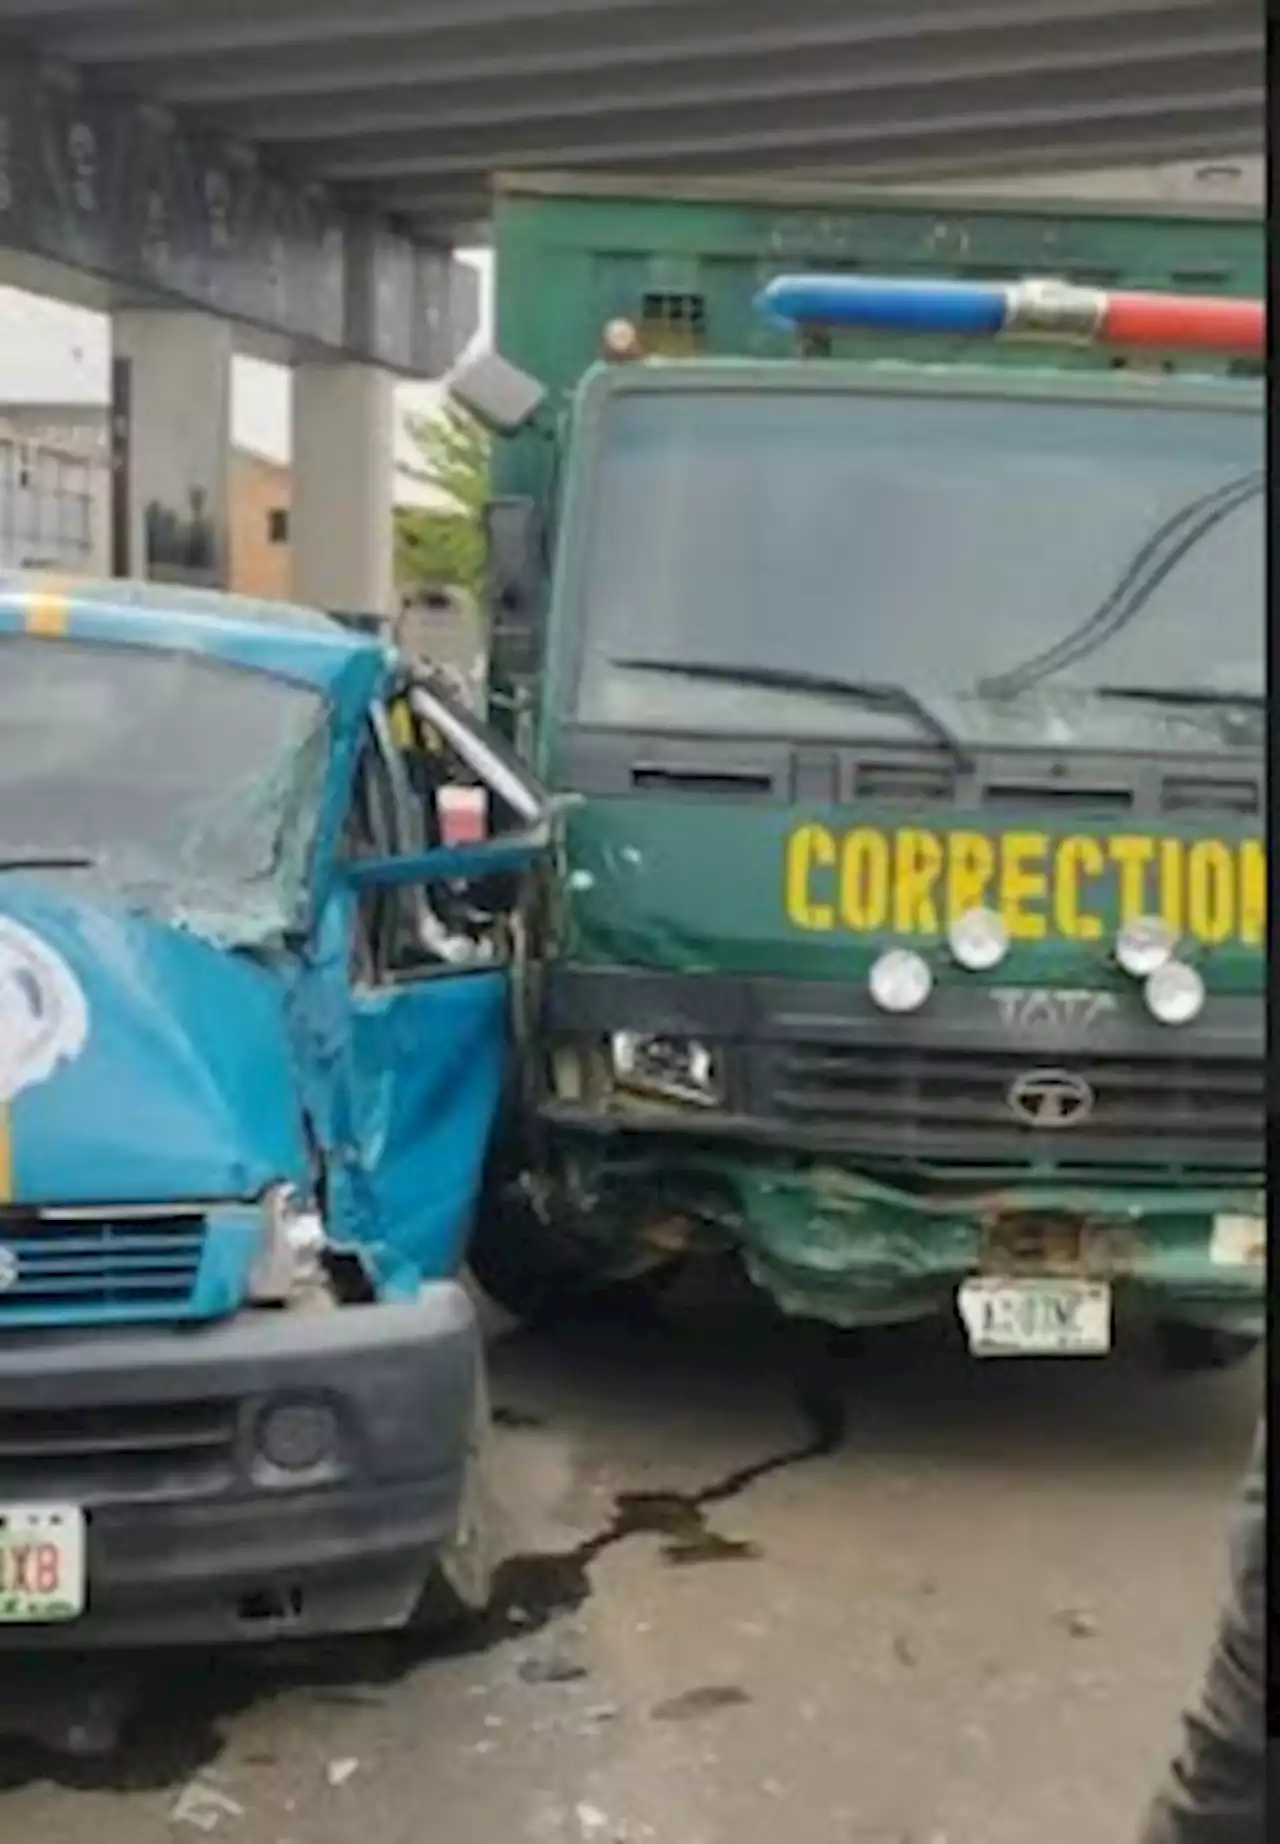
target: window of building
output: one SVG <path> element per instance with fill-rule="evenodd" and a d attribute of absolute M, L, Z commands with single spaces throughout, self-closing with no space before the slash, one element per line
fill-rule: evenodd
<path fill-rule="evenodd" d="M 268 543 L 278 545 L 287 543 L 289 538 L 289 513 L 287 508 L 271 508 L 267 515 L 267 527 Z"/>

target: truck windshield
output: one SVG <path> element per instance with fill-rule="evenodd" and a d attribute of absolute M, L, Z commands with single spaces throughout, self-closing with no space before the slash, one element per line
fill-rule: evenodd
<path fill-rule="evenodd" d="M 15 637 L 0 640 L 0 873 L 32 871 L 69 880 L 230 946 L 261 946 L 280 938 L 299 922 L 328 753 L 328 706 L 306 687 L 190 654 Z"/>
<path fill-rule="evenodd" d="M 1231 743 L 1256 741 L 1263 680 L 1263 419 L 1247 410 L 1145 404 L 832 391 L 681 388 L 622 394 L 606 408 L 586 508 L 576 712 L 581 721 L 614 726 L 797 734 L 921 736 L 903 705 L 851 711 L 849 700 L 795 683 L 802 675 L 905 689 L 965 740 L 1134 741 L 1180 728 L 1205 748 L 1207 730 Z"/>

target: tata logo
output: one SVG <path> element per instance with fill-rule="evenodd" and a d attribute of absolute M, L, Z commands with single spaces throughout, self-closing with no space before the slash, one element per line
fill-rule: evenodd
<path fill-rule="evenodd" d="M 1064 1069 L 1033 1069 L 1017 1077 L 1008 1090 L 1007 1103 L 1012 1113 L 1026 1126 L 1040 1130 L 1058 1130 L 1081 1125 L 1093 1114 L 1096 1099 L 1093 1088 L 1082 1078 Z"/>
<path fill-rule="evenodd" d="M 0 1294 L 8 1293 L 17 1286 L 21 1273 L 20 1261 L 15 1250 L 8 1246 L 0 1245 Z"/>
<path fill-rule="evenodd" d="M 1118 1004 L 1114 995 L 1108 992 L 1055 988 L 1001 987 L 989 989 L 991 998 L 1005 1027 L 1019 1031 L 1046 1030 L 1055 1032 L 1086 1031 L 1117 1012 Z"/>

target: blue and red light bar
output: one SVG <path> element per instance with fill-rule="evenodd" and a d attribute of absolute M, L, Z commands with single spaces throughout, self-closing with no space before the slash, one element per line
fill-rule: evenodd
<path fill-rule="evenodd" d="M 757 309 L 779 323 L 809 333 L 855 331 L 947 337 L 1033 339 L 1128 348 L 1262 358 L 1265 353 L 1265 304 L 1262 300 L 1100 290 L 1052 280 L 1029 279 L 1014 284 L 803 274 L 777 277 L 757 295 Z"/>

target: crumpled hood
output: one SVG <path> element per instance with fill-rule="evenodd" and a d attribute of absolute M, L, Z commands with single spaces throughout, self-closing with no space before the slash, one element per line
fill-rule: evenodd
<path fill-rule="evenodd" d="M 0 877 L 0 1201 L 48 1204 L 136 1203 L 248 1199 L 275 1181 L 305 1176 L 306 1150 L 286 1027 L 284 982 L 266 969 L 159 922 L 75 900 L 19 877 Z"/>

